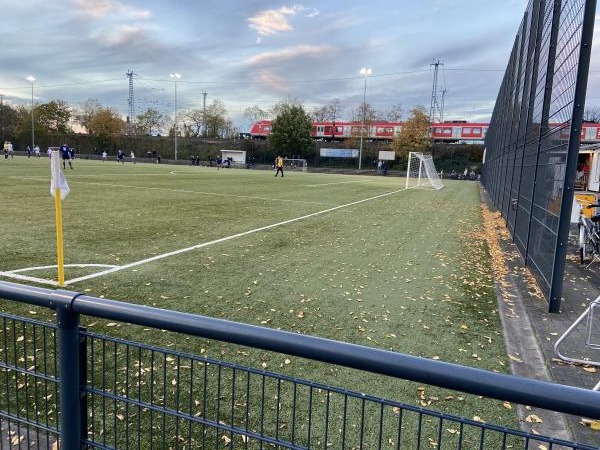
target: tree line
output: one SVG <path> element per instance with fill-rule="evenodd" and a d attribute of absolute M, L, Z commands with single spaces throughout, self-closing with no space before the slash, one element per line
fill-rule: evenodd
<path fill-rule="evenodd" d="M 344 111 L 340 101 L 336 99 L 325 105 L 308 112 L 298 100 L 290 99 L 277 104 L 269 111 L 255 106 L 247 108 L 244 115 L 251 122 L 268 118 L 272 120 L 272 132 L 266 143 L 251 142 L 239 138 L 241 132 L 233 124 L 223 103 L 217 99 L 205 107 L 179 111 L 176 121 L 155 109 L 150 108 L 138 115 L 132 123 L 115 109 L 102 105 L 97 99 L 87 99 L 78 107 L 72 107 L 62 100 L 55 100 L 30 106 L 0 104 L 0 127 L 3 141 L 10 140 L 18 152 L 33 144 L 32 137 L 40 147 L 58 146 L 65 142 L 74 147 L 81 153 L 98 155 L 105 150 L 113 154 L 119 148 L 143 157 L 159 154 L 165 159 L 174 158 L 172 140 L 176 132 L 179 139 L 179 151 L 180 159 L 197 158 L 204 160 L 217 157 L 221 149 L 243 149 L 254 161 L 268 163 L 278 154 L 291 157 L 308 159 L 310 165 L 349 166 L 355 165 L 356 161 L 337 158 L 321 158 L 318 151 L 322 145 L 310 138 L 314 121 L 328 121 L 334 123 L 341 118 Z M 393 151 L 396 156 L 396 166 L 403 167 L 410 151 L 431 152 L 434 148 L 428 136 L 429 120 L 424 107 L 413 108 L 405 119 L 401 106 L 393 106 L 387 111 L 377 111 L 366 102 L 350 112 L 353 121 L 364 122 L 363 137 L 363 162 L 366 168 L 376 161 L 380 150 Z M 389 142 L 374 141 L 369 135 L 370 125 L 373 121 L 403 121 L 402 131 Z M 360 144 L 360 130 L 342 143 L 326 143 L 329 147 L 358 148 Z"/>

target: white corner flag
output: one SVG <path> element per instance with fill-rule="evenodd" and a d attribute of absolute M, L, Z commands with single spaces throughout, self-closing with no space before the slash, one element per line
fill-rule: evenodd
<path fill-rule="evenodd" d="M 63 173 L 60 168 L 59 163 L 60 156 L 59 151 L 53 151 L 51 157 L 51 174 L 50 195 L 54 197 L 56 189 L 60 189 L 60 196 L 61 200 L 64 200 L 70 191 L 67 181 Z"/>

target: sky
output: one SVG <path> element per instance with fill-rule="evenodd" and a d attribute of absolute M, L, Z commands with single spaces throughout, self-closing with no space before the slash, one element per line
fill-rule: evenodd
<path fill-rule="evenodd" d="M 527 0 L 396 0 L 371 0 L 367 2 L 302 0 L 295 2 L 263 0 L 176 0 L 168 1 L 130 0 L 2 0 L 2 29 L 0 49 L 0 95 L 4 103 L 31 105 L 32 94 L 35 104 L 61 99 L 76 109 L 90 98 L 119 111 L 124 117 L 128 115 L 129 81 L 126 72 L 133 71 L 134 115 L 153 107 L 168 116 L 218 100 L 225 106 L 227 115 L 241 131 L 248 131 L 250 123 L 243 112 L 253 105 L 267 111 L 281 101 L 299 101 L 308 112 L 338 99 L 341 119 L 351 120 L 363 100 L 382 113 L 400 105 L 406 117 L 415 106 L 430 108 L 435 70 L 434 62 L 439 61 L 436 95 L 440 104 L 443 98 L 444 120 L 489 121 Z M 600 42 L 594 42 L 587 106 L 600 106 Z M 372 69 L 367 78 L 359 74 L 362 67 Z M 600 36 L 600 24 L 596 18 L 595 35 Z M 180 74 L 176 83 L 170 74 Z"/>

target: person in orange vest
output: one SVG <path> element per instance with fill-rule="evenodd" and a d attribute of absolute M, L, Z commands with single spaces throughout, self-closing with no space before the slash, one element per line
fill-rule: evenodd
<path fill-rule="evenodd" d="M 275 178 L 281 171 L 282 178 L 284 175 L 283 169 L 284 165 L 284 161 L 283 157 L 279 156 L 276 159 L 276 171 Z"/>

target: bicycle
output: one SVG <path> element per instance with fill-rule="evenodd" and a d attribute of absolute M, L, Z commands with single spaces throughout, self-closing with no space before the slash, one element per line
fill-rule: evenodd
<path fill-rule="evenodd" d="M 581 264 L 585 264 L 585 263 L 589 254 L 592 258 L 592 261 L 585 267 L 589 267 L 594 261 L 600 260 L 600 214 L 593 215 L 589 218 L 583 214 L 583 209 L 589 209 L 597 207 L 600 207 L 600 203 L 593 203 L 586 206 L 581 207 L 580 211 L 578 227 L 579 227 L 579 255 Z"/>

